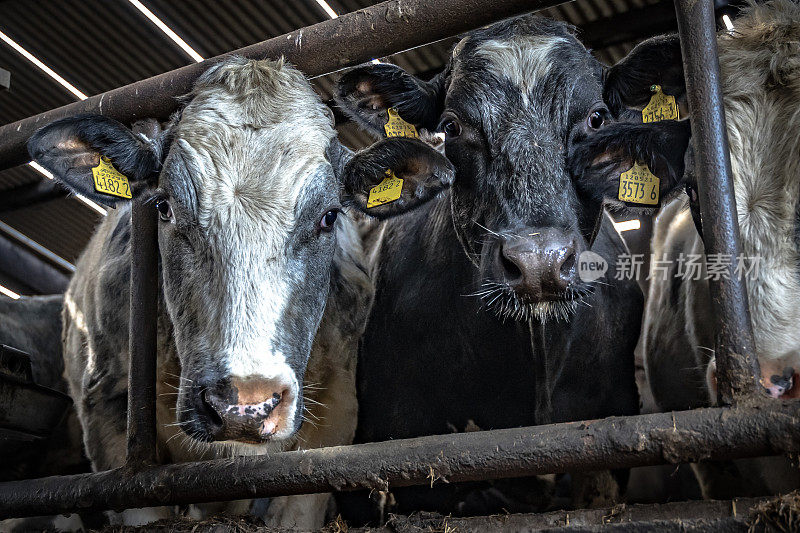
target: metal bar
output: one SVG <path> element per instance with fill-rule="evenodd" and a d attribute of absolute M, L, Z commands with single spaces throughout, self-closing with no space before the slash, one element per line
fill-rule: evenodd
<path fill-rule="evenodd" d="M 0 199 L 0 213 L 2 213 L 43 203 L 56 199 L 67 197 L 67 192 L 55 182 L 51 180 L 43 179 L 37 182 L 20 186 L 3 192 L 3 196 Z"/>
<path fill-rule="evenodd" d="M 713 5 L 711 0 L 676 0 L 675 4 L 678 22 L 689 106 L 692 118 L 691 124 L 701 212 L 703 220 L 710 221 L 704 234 L 705 254 L 722 254 L 732 259 L 729 266 L 728 279 L 710 280 L 709 285 L 713 308 L 713 317 L 716 334 L 715 349 L 719 403 L 727 406 L 738 398 L 753 394 L 757 391 L 760 372 L 753 338 L 745 280 L 734 275 L 733 265 L 741 253 L 738 218 L 731 174 L 731 166 L 719 73 L 719 63 Z"/>
<path fill-rule="evenodd" d="M 157 350 L 158 276 L 157 253 L 157 220 L 154 204 L 135 199 L 131 208 L 131 226 L 130 322 L 128 392 L 127 465 L 134 467 L 156 463 L 156 384 Z"/>
<path fill-rule="evenodd" d="M 773 402 L 758 405 L 653 414 L 541 426 L 434 436 L 348 446 L 278 453 L 259 457 L 246 457 L 148 467 L 138 470 L 124 468 L 105 472 L 0 483 L 0 518 L 62 513 L 89 509 L 111 509 L 217 501 L 344 490 L 373 489 L 387 490 L 389 486 L 428 485 L 446 480 L 450 482 L 612 468 L 625 468 L 666 463 L 692 462 L 706 459 L 723 460 L 800 451 L 800 402 Z"/>
<path fill-rule="evenodd" d="M 559 4 L 565 0 L 496 0 L 488 3 L 483 0 L 391 0 L 276 37 L 197 64 L 190 65 L 0 127 L 0 170 L 29 161 L 25 144 L 30 136 L 39 128 L 57 119 L 82 113 L 99 113 L 128 124 L 144 118 L 167 118 L 179 103 L 176 97 L 189 93 L 196 78 L 212 64 L 231 54 L 257 59 L 285 57 L 308 76 L 317 76 L 443 39 L 509 17 Z"/>
<path fill-rule="evenodd" d="M 33 252 L 13 240 L 0 234 L 0 272 L 17 282 L 33 289 L 34 293 L 45 294 L 57 294 L 65 291 L 69 281 L 69 276 Z"/>
<path fill-rule="evenodd" d="M 69 273 L 75 272 L 75 266 L 71 263 L 59 256 L 2 221 L 0 221 L 0 234 L 3 234 L 22 244 L 56 265 L 61 269 Z"/>

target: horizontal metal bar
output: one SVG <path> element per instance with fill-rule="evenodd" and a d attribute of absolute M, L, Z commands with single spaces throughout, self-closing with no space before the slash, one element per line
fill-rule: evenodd
<path fill-rule="evenodd" d="M 0 233 L 0 271 L 10 279 L 31 289 L 31 291 L 25 291 L 24 294 L 57 294 L 65 291 L 69 282 L 69 276 L 35 253 L 13 239 L 7 237 Z"/>
<path fill-rule="evenodd" d="M 0 127 L 0 170 L 29 161 L 25 143 L 37 129 L 57 119 L 82 113 L 102 114 L 125 123 L 147 118 L 167 118 L 178 106 L 177 97 L 189 93 L 196 78 L 212 64 L 231 54 L 257 59 L 285 57 L 308 76 L 319 76 L 381 57 L 434 42 L 509 17 L 559 4 L 565 0 L 438 0 L 391 0 L 350 13 L 195 64 L 190 65 Z"/>
<path fill-rule="evenodd" d="M 72 274 L 75 270 L 75 266 L 38 243 L 29 238 L 9 225 L 0 221 L 0 234 L 4 234 L 19 242 L 39 254 L 65 271 Z"/>
<path fill-rule="evenodd" d="M 67 197 L 67 191 L 52 180 L 42 179 L 37 182 L 20 186 L 3 192 L 2 198 L 0 198 L 0 214 L 35 205 L 44 203 L 56 199 Z"/>
<path fill-rule="evenodd" d="M 771 401 L 756 405 L 653 414 L 542 426 L 425 437 L 359 445 L 279 453 L 258 457 L 247 457 L 151 467 L 135 470 L 123 468 L 106 472 L 0 483 L 0 517 L 29 516 L 92 509 L 115 509 L 309 493 L 428 484 L 446 480 L 450 482 L 686 462 L 708 459 L 723 460 L 800 451 L 800 402 Z"/>

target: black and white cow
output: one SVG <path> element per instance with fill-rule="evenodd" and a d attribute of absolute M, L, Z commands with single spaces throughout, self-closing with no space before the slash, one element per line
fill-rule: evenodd
<path fill-rule="evenodd" d="M 735 21 L 735 31 L 721 33 L 718 42 L 734 184 L 744 256 L 759 257 L 757 274 L 747 280 L 751 313 L 764 387 L 773 397 L 794 397 L 793 372 L 783 377 L 785 368 L 800 366 L 800 332 L 795 328 L 798 239 L 798 195 L 795 172 L 800 160 L 796 155 L 792 123 L 800 118 L 797 113 L 795 84 L 800 80 L 800 68 L 796 67 L 800 51 L 790 43 L 800 32 L 800 5 L 790 0 L 776 0 L 754 7 Z M 690 133 L 689 120 L 644 124 L 620 123 L 611 125 L 584 141 L 575 152 L 574 170 L 589 187 L 617 188 L 620 170 L 638 159 L 649 162 L 668 178 L 671 188 L 688 192 L 664 209 L 657 219 L 653 247 L 656 258 L 674 259 L 669 272 L 653 276 L 644 331 L 651 386 L 660 406 L 665 409 L 683 409 L 714 403 L 713 360 L 714 333 L 712 329 L 705 266 L 698 279 L 684 279 L 678 271 L 678 254 L 704 255 L 702 236 L 705 221 L 701 219 L 692 150 L 688 143 Z M 626 59 L 612 69 L 618 82 L 608 96 L 628 109 L 642 105 L 650 84 L 664 83 L 681 102 L 686 96 L 680 61 L 680 48 L 677 36 L 663 36 L 639 44 Z M 690 379 L 668 370 L 675 366 L 693 373 Z M 668 68 L 653 70 L 650 66 L 657 63 Z"/>
<path fill-rule="evenodd" d="M 34 382 L 61 392 L 66 392 L 66 386 L 62 379 L 63 365 L 61 342 L 61 321 L 60 316 L 63 300 L 63 295 L 49 295 L 45 296 L 24 296 L 16 300 L 4 297 L 0 298 L 0 344 L 4 344 L 23 351 L 30 355 Z"/>
<path fill-rule="evenodd" d="M 773 397 L 796 398 L 800 394 L 797 379 L 800 368 L 800 305 L 800 155 L 800 57 L 800 4 L 790 0 L 774 0 L 753 6 L 734 22 L 734 31 L 719 33 L 718 42 L 722 90 L 732 163 L 732 175 L 744 261 L 738 275 L 745 273 L 754 338 L 765 391 Z M 588 187 L 618 187 L 620 172 L 637 160 L 648 162 L 674 188 L 687 191 L 662 210 L 655 222 L 652 251 L 659 270 L 653 264 L 641 341 L 648 381 L 657 405 L 663 411 L 694 408 L 716 403 L 713 312 L 708 286 L 708 263 L 703 244 L 703 229 L 715 222 L 701 219 L 693 152 L 689 145 L 689 120 L 640 124 L 624 123 L 610 125 L 590 138 L 576 150 L 575 170 Z M 660 84 L 681 103 L 686 99 L 678 37 L 662 36 L 643 42 L 610 72 L 607 94 L 609 101 L 618 103 L 620 117 L 647 104 L 651 84 Z M 755 468 L 744 462 L 737 465 L 747 474 L 743 485 L 728 476 L 706 475 L 704 464 L 698 471 L 704 495 L 724 498 L 743 490 L 769 494 L 792 489 L 800 481 L 795 470 L 787 465 Z M 687 264 L 698 257 L 696 273 Z M 738 258 L 720 258 L 726 266 Z M 680 116 L 689 117 L 684 105 Z M 782 475 L 794 472 L 791 480 Z"/>
<path fill-rule="evenodd" d="M 377 215 L 388 218 L 432 198 L 454 178 L 448 161 L 416 140 L 387 140 L 354 155 L 337 141 L 330 114 L 303 75 L 283 61 L 229 59 L 215 65 L 199 78 L 184 107 L 156 139 L 136 134 L 118 122 L 101 116 L 80 116 L 56 121 L 34 134 L 28 145 L 31 156 L 71 190 L 116 207 L 101 223 L 79 261 L 63 303 L 65 371 L 83 429 L 86 451 L 96 471 L 122 466 L 125 454 L 129 320 L 130 201 L 98 191 L 93 172 L 115 177 L 114 192 L 128 184 L 133 197 L 155 202 L 160 218 L 159 228 L 158 455 L 161 462 L 180 462 L 350 443 L 356 425 L 355 369 L 357 344 L 374 296 L 354 219 L 341 212 L 346 203 L 361 204 L 389 168 L 404 181 L 400 199 L 377 209 Z M 270 524 L 310 528 L 322 526 L 328 494 L 274 498 L 265 514 Z M 166 508 L 125 513 L 121 519 L 136 523 L 170 513 Z M 240 511 L 245 502 L 226 508 Z"/>
<path fill-rule="evenodd" d="M 344 75 L 338 86 L 338 104 L 364 128 L 380 136 L 391 108 L 420 131 L 445 132 L 444 152 L 456 169 L 455 184 L 445 193 L 419 210 L 382 225 L 371 258 L 377 293 L 359 357 L 359 424 L 356 441 L 377 441 L 475 428 L 487 429 L 638 413 L 633 351 L 637 341 L 642 311 L 642 295 L 635 282 L 606 277 L 598 282 L 584 281 L 579 275 L 579 258 L 590 249 L 611 267 L 627 249 L 603 212 L 603 199 L 578 191 L 567 167 L 567 156 L 575 142 L 602 126 L 610 112 L 603 100 L 603 69 L 564 23 L 527 15 L 472 32 L 458 43 L 445 70 L 427 83 L 390 64 L 362 66 Z M 439 501 L 428 488 L 393 491 L 401 510 L 428 508 L 457 512 L 496 512 L 513 504 L 501 499 L 486 507 L 470 509 L 458 496 L 444 490 Z"/>
<path fill-rule="evenodd" d="M 0 343 L 26 352 L 30 357 L 33 383 L 65 394 L 69 391 L 63 375 L 64 367 L 61 342 L 61 313 L 63 301 L 63 295 L 24 296 L 16 300 L 0 296 Z M 14 460 L 5 462 L 0 469 L 0 479 L 6 480 L 76 473 L 89 470 L 81 451 L 80 430 L 74 411 L 70 406 L 64 419 L 54 428 L 50 438 L 32 445 L 14 456 Z"/>
<path fill-rule="evenodd" d="M 33 383 L 63 393 L 69 392 L 63 375 L 64 367 L 61 339 L 62 328 L 61 317 L 63 294 L 40 296 L 24 296 L 16 300 L 0 296 L 0 343 L 26 352 L 30 357 Z M 70 406 L 61 420 L 46 439 L 26 443 L 11 453 L 0 465 L 0 480 L 4 481 L 87 472 L 90 468 L 82 450 L 81 431 L 74 408 Z M 78 529 L 82 523 L 80 518 L 75 514 L 66 516 L 0 520 L 0 531 L 63 530 Z"/>

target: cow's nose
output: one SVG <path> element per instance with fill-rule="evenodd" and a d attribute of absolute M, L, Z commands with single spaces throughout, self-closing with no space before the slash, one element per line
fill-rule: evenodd
<path fill-rule="evenodd" d="M 234 440 L 246 442 L 264 442 L 291 423 L 287 419 L 291 414 L 291 405 L 294 401 L 291 385 L 279 379 L 266 379 L 259 377 L 240 378 L 228 379 L 204 388 L 200 394 L 201 411 L 206 415 L 206 427 L 213 440 Z"/>
<path fill-rule="evenodd" d="M 529 228 L 504 239 L 499 248 L 497 261 L 504 280 L 514 291 L 530 300 L 536 301 L 561 298 L 568 287 L 578 281 L 578 265 L 579 241 L 575 235 L 553 228 Z"/>

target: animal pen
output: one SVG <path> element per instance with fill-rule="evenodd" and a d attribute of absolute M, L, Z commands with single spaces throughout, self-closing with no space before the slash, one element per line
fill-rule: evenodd
<path fill-rule="evenodd" d="M 0 483 L 0 517 L 9 518 L 91 510 L 104 510 L 362 489 L 386 490 L 391 487 L 690 462 L 800 453 L 800 403 L 765 399 L 760 393 L 758 363 L 756 359 L 744 281 L 736 276 L 710 282 L 715 324 L 720 407 L 510 429 L 446 435 L 181 464 L 156 465 L 156 318 L 158 286 L 156 213 L 153 205 L 135 202 L 132 212 L 131 308 L 127 462 L 124 467 L 111 471 Z M 246 58 L 285 57 L 309 77 L 320 76 L 379 57 L 443 39 L 512 16 L 560 4 L 560 0 L 391 0 L 235 51 Z M 704 237 L 708 254 L 740 255 L 739 233 L 721 94 L 713 3 L 709 0 L 675 0 L 692 123 L 692 138 L 700 179 L 699 191 L 702 217 L 713 222 Z M 221 56 L 101 94 L 0 128 L 0 169 L 28 162 L 26 143 L 32 133 L 53 120 L 82 113 L 100 113 L 125 123 L 144 118 L 166 118 L 177 106 L 176 97 L 189 92 L 195 79 Z M 643 514 L 649 529 L 672 530 L 675 525 Z M 717 515 L 704 525 L 725 529 L 727 516 Z M 712 502 L 693 504 L 711 510 Z M 527 525 L 536 523 L 532 514 Z"/>

